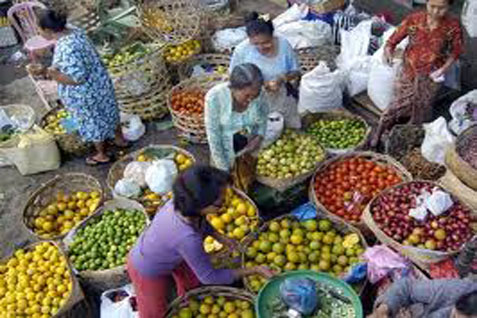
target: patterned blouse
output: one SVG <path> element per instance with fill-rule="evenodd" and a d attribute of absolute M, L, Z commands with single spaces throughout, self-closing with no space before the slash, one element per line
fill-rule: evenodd
<path fill-rule="evenodd" d="M 205 101 L 205 123 L 208 141 L 210 149 L 212 162 L 215 167 L 227 171 L 231 169 L 235 160 L 235 154 L 233 146 L 233 137 L 235 133 L 246 130 L 249 134 L 265 136 L 268 108 L 262 93 L 256 99 L 252 101 L 247 110 L 241 113 L 233 111 L 232 106 L 233 101 L 228 82 L 219 84 L 214 87 L 206 94 Z"/>
<path fill-rule="evenodd" d="M 429 27 L 427 21 L 427 12 L 421 11 L 412 14 L 403 20 L 401 24 L 387 42 L 387 46 L 393 51 L 399 43 L 407 37 L 409 37 L 409 44 L 406 49 L 404 55 L 404 71 L 409 78 L 413 78 L 418 75 L 428 75 L 443 66 L 449 57 L 458 58 L 462 52 L 462 31 L 458 19 L 449 16 L 445 16 L 438 27 L 432 30 Z"/>

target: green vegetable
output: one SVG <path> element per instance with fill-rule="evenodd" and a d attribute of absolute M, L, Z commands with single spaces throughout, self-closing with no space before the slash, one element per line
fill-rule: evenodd
<path fill-rule="evenodd" d="M 344 149 L 356 146 L 364 139 L 366 132 L 366 126 L 362 121 L 355 119 L 343 119 L 339 120 L 319 120 L 313 123 L 307 131 L 308 134 L 315 136 L 322 146 L 326 148 L 337 149 Z"/>

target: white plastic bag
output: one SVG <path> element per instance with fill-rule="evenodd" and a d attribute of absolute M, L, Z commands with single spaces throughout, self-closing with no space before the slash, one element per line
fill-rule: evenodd
<path fill-rule="evenodd" d="M 305 4 L 295 4 L 285 11 L 274 19 L 273 20 L 274 28 L 276 29 L 285 24 L 293 22 L 300 20 L 304 18 L 308 15 L 309 9 L 307 5 Z"/>
<path fill-rule="evenodd" d="M 176 165 L 172 160 L 165 159 L 161 159 L 153 162 L 146 172 L 145 180 L 150 190 L 158 194 L 163 195 L 171 191 L 172 187 L 174 181 L 177 176 L 178 172 Z"/>
<path fill-rule="evenodd" d="M 295 22 L 287 23 L 276 29 L 276 34 L 287 39 L 291 46 L 295 49 L 320 46 L 331 43 L 332 37 L 332 30 L 330 25 L 325 22 L 319 20 L 311 21 L 300 20 Z"/>
<path fill-rule="evenodd" d="M 267 126 L 265 135 L 264 140 L 261 147 L 264 148 L 268 146 L 278 139 L 281 135 L 284 128 L 284 118 L 282 114 L 278 112 L 273 112 L 268 115 L 268 117 Z"/>
<path fill-rule="evenodd" d="M 141 193 L 141 189 L 139 185 L 133 180 L 128 178 L 124 178 L 119 180 L 118 181 L 115 185 L 114 190 L 114 195 L 116 195 L 122 197 L 130 198 L 134 198 L 138 197 Z"/>
<path fill-rule="evenodd" d="M 131 284 L 129 284 L 120 288 L 106 291 L 101 295 L 100 316 L 102 318 L 138 318 L 139 316 L 138 312 L 133 310 L 131 303 L 131 298 L 135 296 L 133 288 Z M 115 293 L 125 293 L 125 298 L 124 298 L 118 302 L 113 301 Z"/>
<path fill-rule="evenodd" d="M 214 47 L 217 51 L 221 51 L 230 50 L 234 48 L 243 41 L 247 39 L 247 35 L 244 26 L 239 28 L 231 28 L 220 30 L 215 33 L 212 38 L 212 42 Z"/>
<path fill-rule="evenodd" d="M 142 123 L 141 118 L 137 115 L 132 114 L 128 114 L 121 112 L 120 115 L 120 120 L 122 128 L 122 133 L 125 140 L 132 141 L 136 141 L 142 137 L 146 131 L 146 126 Z"/>
<path fill-rule="evenodd" d="M 342 73 L 338 70 L 331 73 L 325 62 L 321 61 L 318 66 L 308 73 L 303 76 L 300 83 L 298 111 L 301 115 L 307 111 L 314 113 L 317 112 L 323 112 L 342 107 Z"/>
<path fill-rule="evenodd" d="M 463 7 L 461 17 L 462 23 L 471 38 L 476 37 L 477 37 L 477 0 L 466 0 Z"/>
<path fill-rule="evenodd" d="M 426 207 L 434 216 L 438 216 L 447 211 L 454 203 L 449 193 L 446 192 L 437 188 L 435 188 L 430 196 L 426 200 Z"/>
<path fill-rule="evenodd" d="M 123 175 L 124 178 L 130 179 L 136 182 L 140 187 L 144 187 L 147 185 L 145 179 L 145 175 L 148 168 L 150 167 L 151 163 L 149 162 L 143 162 L 133 161 L 128 164 L 125 168 Z"/>
<path fill-rule="evenodd" d="M 395 80 L 400 69 L 402 63 L 395 62 L 392 67 L 382 62 L 376 62 L 372 63 L 368 83 L 368 94 L 373 103 L 382 111 L 385 111 L 389 106 L 392 101 L 394 94 L 394 90 Z"/>
<path fill-rule="evenodd" d="M 346 70 L 352 67 L 356 59 L 359 59 L 367 55 L 370 41 L 371 37 L 371 31 L 373 20 L 369 19 L 361 22 L 356 27 L 349 31 L 343 30 L 340 31 L 341 39 L 341 49 L 340 53 L 336 59 L 337 64 L 340 69 Z"/>
<path fill-rule="evenodd" d="M 469 105 L 477 105 L 477 89 L 476 89 L 462 96 L 452 103 L 449 111 L 453 119 L 449 123 L 449 127 L 451 131 L 458 135 L 464 130 L 474 123 L 476 120 L 468 111 Z"/>
<path fill-rule="evenodd" d="M 446 120 L 442 117 L 440 117 L 433 122 L 428 124 L 424 124 L 425 136 L 421 149 L 422 154 L 428 161 L 438 163 L 443 165 L 445 164 L 444 159 L 447 148 L 453 144 L 455 139 L 453 135 L 448 131 Z"/>

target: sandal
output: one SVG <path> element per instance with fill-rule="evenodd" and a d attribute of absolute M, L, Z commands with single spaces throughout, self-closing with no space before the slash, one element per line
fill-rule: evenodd
<path fill-rule="evenodd" d="M 100 161 L 96 159 L 93 157 L 87 157 L 86 160 L 85 159 L 87 165 L 91 166 L 95 166 L 105 164 L 107 164 L 111 162 L 111 158 L 109 158 L 105 161 Z"/>

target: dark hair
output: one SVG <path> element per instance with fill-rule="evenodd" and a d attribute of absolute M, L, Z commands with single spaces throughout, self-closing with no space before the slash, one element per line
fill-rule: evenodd
<path fill-rule="evenodd" d="M 460 313 L 469 316 L 477 315 L 477 290 L 472 292 L 471 292 L 460 297 L 457 301 L 455 305 L 456 310 Z"/>
<path fill-rule="evenodd" d="M 221 192 L 231 181 L 231 177 L 227 172 L 208 166 L 195 165 L 179 175 L 173 185 L 173 202 L 175 207 L 183 216 L 190 217 L 196 217 L 200 216 L 200 211 L 209 206 L 219 199 Z"/>
<path fill-rule="evenodd" d="M 264 80 L 262 73 L 258 67 L 254 64 L 250 63 L 244 63 L 234 67 L 230 76 L 230 88 L 235 89 L 241 89 L 255 85 L 262 87 Z"/>
<path fill-rule="evenodd" d="M 267 21 L 259 16 L 258 12 L 252 12 L 245 17 L 246 27 L 246 32 L 249 37 L 259 35 L 264 35 L 273 36 L 274 31 L 274 27 L 273 23 L 271 19 Z"/>
<path fill-rule="evenodd" d="M 65 30 L 67 21 L 67 16 L 61 12 L 49 9 L 41 10 L 37 13 L 38 20 L 38 24 L 40 28 L 50 30 L 56 32 L 60 32 Z"/>

